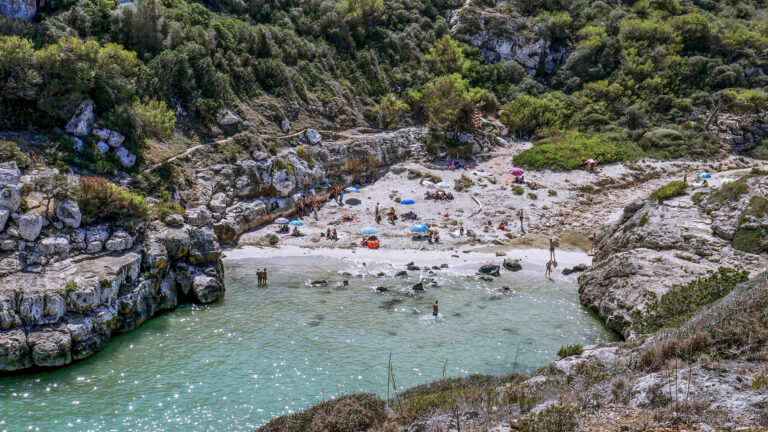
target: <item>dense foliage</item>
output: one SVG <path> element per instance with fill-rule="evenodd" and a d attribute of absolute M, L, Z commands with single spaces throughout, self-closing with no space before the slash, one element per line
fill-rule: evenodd
<path fill-rule="evenodd" d="M 733 290 L 736 285 L 747 280 L 749 275 L 748 271 L 721 267 L 706 277 L 700 278 L 665 294 L 661 298 L 648 303 L 644 311 L 640 313 L 633 325 L 634 330 L 643 334 L 653 333 L 664 327 L 675 327 L 684 323 L 692 316 L 703 307 L 723 297 Z"/>
<path fill-rule="evenodd" d="M 77 199 L 84 221 L 90 223 L 102 221 L 115 222 L 122 225 L 130 225 L 134 222 L 144 221 L 147 217 L 150 210 L 141 195 L 116 185 L 103 178 L 91 177 L 82 177 L 76 191 Z"/>
<path fill-rule="evenodd" d="M 609 5 L 599 0 L 558 1 L 490 0 L 469 3 L 460 12 L 459 24 L 451 28 L 446 18 L 464 4 L 456 0 L 337 0 L 315 1 L 279 0 L 139 0 L 123 3 L 112 0 L 83 0 L 51 2 L 33 24 L 0 18 L 0 128 L 60 128 L 83 99 L 93 99 L 100 123 L 123 131 L 135 145 L 145 136 L 168 137 L 175 127 L 175 111 L 180 108 L 207 122 L 213 121 L 221 108 L 264 95 L 275 101 L 273 114 L 282 118 L 294 107 L 330 117 L 362 120 L 361 113 L 378 127 L 396 127 L 405 116 L 439 130 L 468 126 L 476 111 L 498 114 L 513 133 L 540 139 L 550 146 L 537 151 L 545 155 L 528 160 L 531 166 L 574 167 L 572 150 L 552 143 L 568 136 L 582 141 L 611 139 L 605 163 L 642 154 L 657 157 L 708 156 L 717 149 L 705 126 L 716 112 L 754 113 L 768 108 L 768 21 L 765 1 L 638 0 Z M 564 52 L 561 58 L 532 67 L 473 48 L 481 32 L 535 45 L 541 40 L 550 52 Z M 752 153 L 763 155 L 762 143 Z"/>

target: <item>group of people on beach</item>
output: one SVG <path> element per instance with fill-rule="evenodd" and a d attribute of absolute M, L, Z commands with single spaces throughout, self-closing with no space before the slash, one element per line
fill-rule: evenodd
<path fill-rule="evenodd" d="M 447 192 L 440 190 L 434 192 L 426 191 L 425 195 L 425 199 L 430 199 L 440 201 L 450 201 L 454 199 L 453 193 L 449 192 L 451 191 Z"/>
<path fill-rule="evenodd" d="M 338 236 L 337 231 L 336 229 L 327 228 L 327 230 L 325 234 L 325 237 L 329 240 L 338 240 Z M 322 237 L 322 232 L 321 235 Z"/>
<path fill-rule="evenodd" d="M 267 285 L 267 277 L 268 279 L 267 273 L 267 269 L 265 268 L 262 270 L 257 270 L 258 285 L 260 286 Z"/>
<path fill-rule="evenodd" d="M 551 277 L 552 270 L 553 264 L 556 265 L 555 250 L 556 247 L 559 246 L 559 240 L 553 237 L 549 238 L 549 244 L 550 260 L 546 263 L 545 277 Z"/>
<path fill-rule="evenodd" d="M 306 195 L 302 197 L 300 195 L 296 200 L 296 205 L 299 217 L 303 217 L 308 214 L 314 214 L 315 220 L 318 220 L 318 216 L 317 211 L 320 209 L 321 205 L 320 201 L 313 196 Z"/>

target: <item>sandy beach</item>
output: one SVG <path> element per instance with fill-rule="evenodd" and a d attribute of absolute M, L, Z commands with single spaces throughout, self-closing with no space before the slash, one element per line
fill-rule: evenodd
<path fill-rule="evenodd" d="M 714 162 L 646 161 L 601 166 L 595 175 L 582 170 L 563 172 L 546 170 L 525 172 L 525 179 L 546 187 L 536 190 L 523 186 L 523 194 L 515 194 L 510 173 L 513 155 L 531 144 L 520 142 L 498 150 L 488 159 L 467 170 L 438 169 L 433 165 L 413 162 L 396 165 L 374 183 L 359 187 L 360 192 L 345 193 L 343 204 L 327 200 L 316 215 L 292 216 L 305 224 L 298 229 L 305 235 L 299 238 L 280 233 L 278 246 L 269 246 L 266 236 L 276 233 L 277 225 L 265 225 L 241 236 L 237 248 L 227 253 L 227 258 L 322 255 L 341 259 L 385 261 L 395 263 L 465 263 L 474 265 L 491 262 L 499 264 L 505 259 L 521 259 L 526 271 L 544 272 L 544 267 L 549 258 L 549 237 L 557 237 L 560 242 L 556 255 L 558 266 L 553 273 L 560 276 L 560 269 L 592 262 L 587 253 L 591 247 L 590 237 L 618 218 L 626 205 L 636 199 L 644 197 L 672 180 L 682 180 L 686 172 L 689 182 L 697 180 L 698 172 L 712 173 L 711 185 L 719 185 L 719 179 L 740 177 L 754 167 L 734 156 Z M 427 180 L 449 182 L 454 199 L 450 201 L 425 200 L 426 189 L 421 182 Z M 423 223 L 440 234 L 440 243 L 415 240 L 410 226 Z M 364 226 L 376 228 L 381 247 L 374 251 L 360 246 Z M 385 215 L 393 207 L 399 218 L 395 223 L 388 222 Z M 336 229 L 339 240 L 328 240 L 323 234 L 329 229 Z M 385 217 L 377 225 L 374 214 L 377 202 Z M 410 210 L 420 217 L 415 221 L 405 220 L 400 216 Z M 524 213 L 523 227 L 519 224 L 518 212 L 521 208 Z M 507 230 L 497 229 L 504 219 L 508 222 Z M 407 206 L 397 201 L 412 199 L 415 203 Z M 354 218 L 350 223 L 341 221 L 344 215 Z M 463 189 L 456 188 L 457 182 L 465 185 Z"/>

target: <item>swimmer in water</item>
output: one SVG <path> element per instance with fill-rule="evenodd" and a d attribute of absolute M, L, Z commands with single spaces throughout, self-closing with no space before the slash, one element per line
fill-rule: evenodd
<path fill-rule="evenodd" d="M 438 315 L 438 301 L 436 300 L 433 305 L 433 316 L 437 317 Z"/>

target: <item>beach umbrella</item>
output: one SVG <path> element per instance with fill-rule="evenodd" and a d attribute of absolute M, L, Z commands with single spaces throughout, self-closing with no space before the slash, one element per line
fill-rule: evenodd
<path fill-rule="evenodd" d="M 375 228 L 371 227 L 365 227 L 361 229 L 361 233 L 366 234 L 375 234 L 379 231 Z"/>
<path fill-rule="evenodd" d="M 435 184 L 433 182 L 429 181 L 425 181 L 421 183 L 424 187 L 431 188 L 435 188 Z"/>
<path fill-rule="evenodd" d="M 521 176 L 524 174 L 524 170 L 523 169 L 518 167 L 514 167 L 510 172 L 511 175 L 516 176 Z"/>
<path fill-rule="evenodd" d="M 702 179 L 707 179 L 711 178 L 711 174 L 707 173 L 702 173 L 698 175 Z"/>
<path fill-rule="evenodd" d="M 440 182 L 435 185 L 439 188 L 443 188 L 444 189 L 451 188 L 451 186 L 449 183 L 445 182 Z"/>
<path fill-rule="evenodd" d="M 425 225 L 415 225 L 410 228 L 412 232 L 424 232 L 428 230 L 429 228 Z"/>
<path fill-rule="evenodd" d="M 276 224 L 280 224 L 282 225 L 290 223 L 288 222 L 290 221 L 286 218 L 282 217 L 277 219 L 273 222 Z"/>
<path fill-rule="evenodd" d="M 298 220 L 292 220 L 294 221 L 290 221 L 289 225 L 294 226 L 302 226 L 304 225 L 303 222 L 302 222 Z"/>
<path fill-rule="evenodd" d="M 405 199 L 400 202 L 400 204 L 409 205 L 413 204 L 416 202 L 412 199 Z"/>
<path fill-rule="evenodd" d="M 360 192 L 358 188 L 351 186 L 344 189 L 345 192 L 351 192 L 355 193 Z"/>

